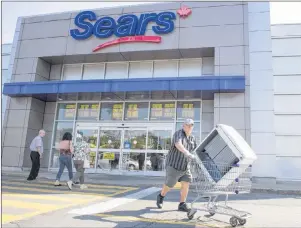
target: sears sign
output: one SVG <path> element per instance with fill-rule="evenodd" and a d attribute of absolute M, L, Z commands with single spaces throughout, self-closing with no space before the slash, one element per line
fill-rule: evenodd
<path fill-rule="evenodd" d="M 124 15 L 120 17 L 115 21 L 112 17 L 106 16 L 98 19 L 95 13 L 91 11 L 85 11 L 78 14 L 75 18 L 74 22 L 77 27 L 81 29 L 74 29 L 70 30 L 70 34 L 74 39 L 79 40 L 83 40 L 88 38 L 93 35 L 98 38 L 107 38 L 113 35 L 121 39 L 114 40 L 99 46 L 92 51 L 95 51 L 108 46 L 119 43 L 130 42 L 149 42 L 158 43 L 162 40 L 160 36 L 145 36 L 145 34 L 149 24 L 152 23 L 152 31 L 156 34 L 160 35 L 169 33 L 174 30 L 174 20 L 176 20 L 176 14 L 172 12 L 150 13 L 142 14 L 138 16 L 131 14 Z M 186 7 L 183 7 L 176 12 L 182 17 L 187 17 L 192 11 Z"/>

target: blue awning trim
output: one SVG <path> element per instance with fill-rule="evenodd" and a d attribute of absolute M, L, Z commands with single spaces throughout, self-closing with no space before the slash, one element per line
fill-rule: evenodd
<path fill-rule="evenodd" d="M 3 94 L 13 97 L 14 96 L 29 96 L 37 94 L 63 94 L 91 92 L 118 92 L 151 91 L 167 91 L 193 90 L 217 92 L 243 92 L 245 89 L 245 76 L 205 76 L 203 77 L 186 77 L 158 78 L 138 79 L 94 80 L 80 80 L 58 81 L 21 82 L 15 83 L 4 83 Z"/>

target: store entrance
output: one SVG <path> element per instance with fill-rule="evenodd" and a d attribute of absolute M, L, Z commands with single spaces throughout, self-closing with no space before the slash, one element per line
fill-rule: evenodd
<path fill-rule="evenodd" d="M 77 124 L 76 132 L 81 132 L 81 133 L 90 145 L 90 161 L 91 167 L 86 172 L 109 173 L 114 174 L 147 175 L 160 176 L 164 175 L 166 156 L 170 148 L 172 135 L 173 134 L 174 124 L 170 123 L 166 124 L 149 123 L 145 124 L 132 124 L 132 127 L 124 126 L 120 124 L 106 126 L 102 125 L 93 127 L 83 123 L 84 124 Z"/>

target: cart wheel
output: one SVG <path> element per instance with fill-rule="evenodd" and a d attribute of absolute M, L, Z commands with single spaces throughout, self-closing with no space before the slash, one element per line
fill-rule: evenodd
<path fill-rule="evenodd" d="M 233 217 L 230 218 L 230 223 L 232 227 L 236 227 L 238 225 L 238 221 L 237 218 Z"/>
<path fill-rule="evenodd" d="M 194 214 L 195 215 L 197 211 L 192 209 L 188 212 L 187 211 L 187 216 L 189 220 L 192 220 L 194 218 Z"/>
<path fill-rule="evenodd" d="M 242 226 L 246 224 L 246 219 L 240 219 L 238 220 L 240 225 L 242 225 Z"/>

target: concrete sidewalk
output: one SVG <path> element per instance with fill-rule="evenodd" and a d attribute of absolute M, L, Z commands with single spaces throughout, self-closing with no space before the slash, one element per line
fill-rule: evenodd
<path fill-rule="evenodd" d="M 118 175 L 102 174 L 85 174 L 85 181 L 88 183 L 100 184 L 111 185 L 128 186 L 141 187 L 148 187 L 152 186 L 157 187 L 161 187 L 164 182 L 165 177 L 143 176 Z M 279 182 L 261 179 L 254 179 L 252 187 L 252 192 L 261 192 L 283 194 L 294 194 L 301 195 L 301 181 L 291 182 Z M 30 172 L 26 170 L 22 171 L 12 171 L 2 170 L 2 175 L 16 175 L 24 177 L 25 180 Z M 56 172 L 41 171 L 39 174 L 39 178 L 52 180 L 54 181 L 56 177 Z M 64 181 L 68 179 L 68 174 L 65 172 L 62 176 L 61 181 Z"/>

